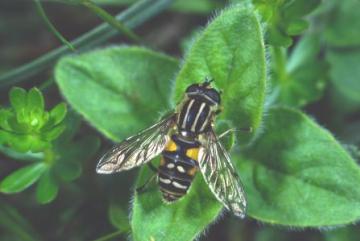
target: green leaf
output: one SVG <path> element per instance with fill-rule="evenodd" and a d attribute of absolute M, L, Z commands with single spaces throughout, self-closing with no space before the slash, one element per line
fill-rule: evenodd
<path fill-rule="evenodd" d="M 288 25 L 286 30 L 289 35 L 298 35 L 302 33 L 302 32 L 308 28 L 309 24 L 307 21 L 300 19 L 299 20 L 295 20 L 293 21 Z"/>
<path fill-rule="evenodd" d="M 358 64 L 360 60 L 360 50 L 351 50 L 347 51 L 335 50 L 329 50 L 326 55 L 326 59 L 330 65 L 330 73 L 331 81 L 334 86 L 340 95 L 347 99 L 350 105 L 354 105 L 355 109 L 358 109 L 360 106 L 360 69 L 358 68 Z M 341 108 L 348 108 L 351 106 L 345 106 L 341 105 Z"/>
<path fill-rule="evenodd" d="M 356 46 L 360 46 L 360 29 L 359 31 L 360 15 L 358 11 L 360 7 L 360 2 L 357 0 L 352 0 L 340 1 L 334 0 L 332 1 L 325 1 L 324 4 L 331 4 L 332 8 L 328 15 L 328 20 L 325 28 L 324 35 L 326 41 L 329 45 L 339 47 Z"/>
<path fill-rule="evenodd" d="M 14 118 L 14 114 L 11 110 L 7 109 L 0 109 L 0 128 L 1 128 L 7 131 L 12 131 L 11 124 L 10 126 L 9 120 L 12 120 L 16 118 Z"/>
<path fill-rule="evenodd" d="M 259 126 L 263 109 L 265 86 L 265 64 L 264 49 L 261 32 L 260 25 L 252 9 L 247 9 L 240 7 L 232 7 L 221 13 L 198 37 L 187 56 L 177 79 L 175 98 L 180 101 L 185 88 L 190 84 L 203 81 L 207 76 L 215 79 L 215 85 L 225 91 L 222 97 L 225 108 L 222 117 L 238 127 L 251 127 L 255 129 Z M 131 223 L 134 240 L 164 240 L 169 241 L 176 240 L 187 241 L 194 240 L 216 217 L 222 209 L 222 205 L 216 199 L 207 186 L 199 173 L 195 179 L 189 192 L 185 197 L 173 204 L 168 205 L 163 202 L 157 186 L 151 185 L 145 192 L 135 196 L 133 207 Z M 152 176 L 147 168 L 143 168 L 136 186 L 140 186 Z"/>
<path fill-rule="evenodd" d="M 51 141 L 59 137 L 61 134 L 65 129 L 66 128 L 65 125 L 59 125 L 55 127 L 54 127 L 50 130 L 42 133 L 42 137 L 46 140 Z"/>
<path fill-rule="evenodd" d="M 136 195 L 133 204 L 131 221 L 133 241 L 149 240 L 170 241 L 192 241 L 205 229 L 210 222 L 212 222 L 222 209 L 222 205 L 218 202 L 209 189 L 202 178 L 200 173 L 198 173 L 188 193 L 183 198 L 172 204 L 165 204 L 162 199 L 158 186 L 153 182 L 143 193 Z M 138 179 L 137 186 L 138 187 L 145 183 L 154 173 L 147 168 L 143 168 L 140 173 L 140 178 Z"/>
<path fill-rule="evenodd" d="M 223 91 L 222 98 L 222 104 L 225 110 L 218 118 L 228 120 L 237 128 L 243 128 L 252 127 L 254 132 L 247 134 L 242 133 L 238 136 L 239 141 L 247 142 L 259 127 L 262 119 L 265 93 L 266 70 L 265 61 L 265 53 L 263 40 L 260 24 L 253 10 L 237 6 L 229 9 L 220 14 L 197 38 L 187 54 L 183 65 L 176 80 L 175 93 L 175 100 L 180 101 L 187 86 L 194 83 L 199 83 L 204 81 L 206 77 L 214 79 L 214 86 Z"/>
<path fill-rule="evenodd" d="M 65 117 L 67 112 L 67 108 L 65 103 L 60 103 L 54 107 L 50 112 L 50 120 L 51 120 L 54 122 L 51 124 L 56 125 L 60 123 L 60 122 L 64 120 Z"/>
<path fill-rule="evenodd" d="M 41 128 L 48 120 L 49 115 L 48 114 L 44 109 L 45 107 L 44 98 L 42 94 L 38 89 L 34 87 L 34 88 L 30 89 L 27 95 L 27 101 L 26 116 L 25 116 L 27 124 L 29 127 L 29 129 L 37 130 Z"/>
<path fill-rule="evenodd" d="M 91 124 L 108 137 L 114 140 L 118 140 L 136 132 L 143 128 L 152 124 L 158 117 L 158 113 L 170 109 L 169 98 L 171 85 L 171 81 L 177 69 L 178 62 L 173 58 L 143 48 L 135 47 L 114 47 L 95 51 L 83 55 L 67 57 L 62 59 L 57 65 L 55 71 L 56 80 L 62 93 L 75 110 L 82 114 Z"/>
<path fill-rule="evenodd" d="M 5 178 L 5 179 L 1 181 L 0 186 L 0 191 L 4 193 L 15 193 L 23 191 L 25 189 L 30 186 L 37 181 L 40 177 L 48 168 L 48 166 L 44 163 L 36 163 L 34 164 L 28 165 L 15 171 L 6 177 Z"/>
<path fill-rule="evenodd" d="M 0 145 L 0 152 L 13 159 L 23 161 L 39 161 L 43 160 L 44 156 L 45 155 L 41 152 L 42 153 L 35 153 L 28 151 L 30 152 L 22 153 L 15 151 L 17 150 Z M 1 131 L 0 134 L 1 136 Z"/>
<path fill-rule="evenodd" d="M 50 172 L 50 170 L 47 171 L 47 172 L 43 174 L 39 180 L 38 184 L 36 188 L 36 198 L 39 204 L 45 204 L 49 203 L 55 199 L 58 193 L 58 189 L 59 189 L 58 185 L 53 178 Z"/>
<path fill-rule="evenodd" d="M 9 97 L 12 108 L 13 107 L 15 111 L 19 113 L 23 111 L 26 107 L 27 103 L 27 95 L 25 90 L 21 88 L 17 87 L 13 87 L 10 91 Z"/>
<path fill-rule="evenodd" d="M 44 100 L 42 93 L 36 88 L 31 88 L 27 95 L 27 104 L 28 104 L 27 108 L 29 109 L 38 110 L 44 110 L 45 107 Z"/>
<path fill-rule="evenodd" d="M 174 10 L 187 13 L 188 12 L 200 13 L 206 14 L 216 9 L 219 9 L 225 5 L 220 1 L 214 0 L 195 0 L 197 1 L 189 0 L 176 0 L 171 7 Z"/>
<path fill-rule="evenodd" d="M 283 1 L 275 0 L 270 0 L 266 1 L 262 0 L 252 0 L 252 1 L 266 23 L 267 41 L 272 45 L 278 47 L 288 47 L 292 44 L 292 40 L 291 36 L 299 34 L 305 30 L 309 25 L 307 21 L 302 19 L 307 15 L 313 11 L 322 2 L 319 0 L 314 0 L 310 1 L 304 0 L 287 0 Z"/>
<path fill-rule="evenodd" d="M 108 213 L 109 219 L 112 225 L 118 229 L 121 230 L 126 231 L 130 229 L 130 227 L 128 215 L 127 210 L 126 210 L 117 204 L 112 202 L 111 202 L 109 206 Z"/>
<path fill-rule="evenodd" d="M 50 114 L 44 110 L 45 105 L 42 93 L 36 88 L 32 88 L 27 94 L 25 90 L 18 88 L 13 88 L 10 92 L 10 101 L 12 104 L 13 108 L 5 109 L 0 109 L 0 144 L 3 145 L 8 146 L 18 152 L 42 152 L 47 148 L 51 147 L 51 141 L 57 138 L 63 131 L 65 127 L 64 125 L 60 125 L 66 114 L 66 108 L 65 104 L 59 104 L 52 110 Z"/>
<path fill-rule="evenodd" d="M 248 199 L 248 215 L 258 220 L 271 223 L 303 227 L 313 227 L 348 224 L 360 219 L 360 186 L 355 184 L 360 182 L 360 168 L 350 156 L 334 138 L 331 134 L 305 115 L 298 111 L 286 108 L 273 108 L 268 112 L 267 123 L 264 132 L 250 148 L 232 156 L 233 160 L 237 165 L 244 184 Z"/>
<path fill-rule="evenodd" d="M 55 170 L 59 177 L 64 181 L 68 182 L 72 181 L 76 179 L 80 176 L 82 171 L 81 162 L 86 161 L 96 153 L 100 146 L 100 141 L 98 137 L 89 135 L 84 137 L 76 142 L 59 143 L 55 146 L 56 152 L 59 156 L 55 166 Z"/>
<path fill-rule="evenodd" d="M 73 181 L 79 177 L 81 177 L 80 176 L 82 172 L 82 168 L 80 163 L 72 162 L 63 162 L 65 163 L 60 163 L 56 165 L 56 169 L 55 169 L 59 177 L 65 182 L 69 182 Z"/>
<path fill-rule="evenodd" d="M 67 143 L 71 141 L 72 140 L 79 129 L 81 124 L 81 116 L 78 114 L 72 109 L 70 109 L 67 114 L 63 121 L 63 123 L 66 127 L 65 129 L 60 136 L 60 137 L 55 140 L 55 145 L 60 145 L 63 143 Z"/>

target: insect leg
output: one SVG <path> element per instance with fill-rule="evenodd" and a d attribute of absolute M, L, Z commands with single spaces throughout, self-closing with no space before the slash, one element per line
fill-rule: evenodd
<path fill-rule="evenodd" d="M 154 173 L 158 173 L 158 168 L 157 168 L 150 162 L 149 161 L 148 166 Z"/>
<path fill-rule="evenodd" d="M 139 193 L 140 193 L 144 192 L 146 187 L 150 184 L 157 175 L 158 171 L 158 167 L 157 169 L 150 161 L 148 164 L 148 166 L 155 174 L 148 179 L 144 184 L 137 188 L 136 187 L 136 192 Z"/>
<path fill-rule="evenodd" d="M 156 174 L 155 174 L 151 176 L 144 184 L 139 187 L 135 189 L 136 193 L 140 194 L 144 192 L 149 185 L 155 178 L 158 175 Z"/>
<path fill-rule="evenodd" d="M 218 139 L 220 139 L 224 137 L 232 132 L 236 132 L 238 131 L 250 133 L 252 132 L 252 127 L 249 127 L 245 128 L 238 128 L 240 129 L 233 128 L 229 129 L 222 133 L 218 136 Z"/>

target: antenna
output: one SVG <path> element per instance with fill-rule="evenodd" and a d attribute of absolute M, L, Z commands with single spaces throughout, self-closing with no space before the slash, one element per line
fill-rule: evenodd
<path fill-rule="evenodd" d="M 205 77 L 205 80 L 203 84 L 201 84 L 205 87 L 209 86 L 211 83 L 212 81 L 213 83 L 214 79 L 207 77 Z"/>

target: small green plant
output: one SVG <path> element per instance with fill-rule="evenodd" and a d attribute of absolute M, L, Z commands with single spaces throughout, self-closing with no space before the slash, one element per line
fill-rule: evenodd
<path fill-rule="evenodd" d="M 44 204 L 53 201 L 57 195 L 60 181 L 71 181 L 79 177 L 81 173 L 81 167 L 78 158 L 84 159 L 96 150 L 97 141 L 93 139 L 85 140 L 75 144 L 71 142 L 69 131 L 66 131 L 66 122 L 70 123 L 65 120 L 67 111 L 65 103 L 59 103 L 49 111 L 45 111 L 45 107 L 44 98 L 41 92 L 36 88 L 32 88 L 28 92 L 21 88 L 15 87 L 10 90 L 10 101 L 11 107 L 0 109 L 1 127 L 0 132 L 1 150 L 8 155 L 15 158 L 30 162 L 23 167 L 16 170 L 3 179 L 0 183 L 0 191 L 8 194 L 21 192 L 38 181 L 36 189 L 36 198 L 39 203 Z M 85 153 L 86 148 L 91 148 L 89 153 Z M 74 125 L 76 120 L 71 120 Z"/>
<path fill-rule="evenodd" d="M 1 126 L 0 133 L 0 144 L 6 145 L 19 152 L 39 152 L 51 148 L 51 142 L 57 138 L 64 131 L 65 127 L 63 123 L 66 113 L 66 106 L 63 102 L 56 106 L 49 112 L 44 110 L 45 106 L 43 96 L 37 88 L 33 88 L 27 92 L 23 88 L 11 88 L 10 95 L 10 101 L 11 107 L 0 109 Z"/>
<path fill-rule="evenodd" d="M 20 88 L 11 88 L 9 107 L 0 109 L 0 150 L 11 159 L 22 161 L 23 166 L 1 176 L 0 191 L 7 194 L 18 193 L 37 182 L 35 194 L 38 203 L 64 204 L 66 200 L 55 201 L 60 185 L 66 190 L 58 196 L 80 201 L 71 208 L 62 208 L 59 212 L 58 230 L 66 230 L 66 223 L 73 219 L 82 225 L 70 235 L 58 234 L 55 238 L 66 240 L 70 236 L 82 240 L 93 239 L 111 230 L 110 224 L 101 232 L 84 227 L 106 223 L 106 215 L 96 216 L 107 212 L 108 222 L 118 230 L 97 240 L 110 240 L 129 231 L 133 240 L 191 241 L 200 236 L 222 213 L 223 209 L 198 173 L 188 194 L 172 205 L 163 203 L 157 186 L 152 182 L 143 194 L 134 193 L 133 189 L 145 183 L 154 174 L 146 167 L 142 167 L 136 178 L 133 172 L 104 177 L 94 173 L 99 156 L 114 143 L 108 144 L 99 152 L 99 135 L 116 143 L 149 126 L 179 103 L 188 85 L 201 82 L 208 77 L 214 79 L 214 86 L 221 91 L 223 111 L 219 116 L 216 126 L 218 130 L 251 128 L 252 132 L 235 131 L 226 143 L 234 165 L 243 182 L 248 201 L 247 218 L 263 222 L 267 227 L 253 232 L 254 240 L 292 240 L 291 232 L 274 229 L 270 225 L 280 225 L 284 228 L 319 229 L 353 224 L 360 219 L 360 169 L 357 161 L 359 149 L 360 73 L 357 67 L 360 57 L 360 44 L 358 2 L 352 0 L 340 1 L 296 0 L 288 1 L 234 0 L 229 2 L 205 0 L 198 1 L 175 1 L 172 10 L 205 14 L 214 9 L 219 10 L 202 30 L 195 26 L 190 37 L 186 36 L 176 46 L 182 45 L 185 53 L 175 57 L 147 47 L 135 45 L 117 45 L 64 56 L 53 66 L 56 89 L 71 107 L 68 112 L 64 103 L 57 104 L 49 111 L 45 111 L 44 97 L 36 87 L 27 92 Z M 129 29 L 163 7 L 170 1 L 155 1 L 147 0 L 136 3 L 116 19 L 100 8 L 101 4 L 124 6 L 134 1 L 128 0 L 64 1 L 60 2 L 86 6 L 128 39 L 145 43 Z M 357 240 L 358 232 L 354 226 L 339 231 L 319 233 L 304 233 L 309 240 Z M 253 231 L 257 226 L 227 217 L 227 227 L 234 235 L 227 240 L 236 240 L 251 226 Z M 6 201 L 0 212 L 15 224 L 24 218 Z M 36 235 L 23 221 L 18 231 L 10 229 L 9 233 L 21 234 L 25 241 Z M 90 32 L 94 42 L 102 41 L 109 35 L 97 32 Z M 0 226 L 8 230 L 10 226 L 0 216 Z M 74 42 L 75 48 L 86 46 L 87 42 Z M 126 211 L 132 198 L 130 217 Z M 19 71 L 3 77 L 18 76 Z M 86 211 L 78 208 L 85 203 Z M 215 240 L 210 235 L 206 240 Z M 159 158 L 152 162 L 158 164 Z"/>

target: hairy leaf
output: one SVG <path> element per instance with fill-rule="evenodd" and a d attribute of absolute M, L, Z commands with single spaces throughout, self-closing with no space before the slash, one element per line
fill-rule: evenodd
<path fill-rule="evenodd" d="M 201 82 L 207 77 L 215 78 L 215 87 L 223 89 L 224 93 L 222 97 L 225 108 L 222 118 L 226 118 L 237 127 L 251 126 L 256 129 L 260 124 L 263 107 L 265 84 L 265 65 L 264 48 L 259 23 L 252 10 L 239 7 L 233 7 L 222 12 L 198 37 L 185 59 L 184 64 L 177 78 L 175 98 L 179 102 L 186 87 L 192 83 Z M 205 183 L 200 173 L 198 173 L 188 193 L 185 197 L 173 204 L 167 205 L 161 200 L 161 196 L 156 185 L 151 185 L 145 192 L 135 196 L 132 213 L 133 213 L 131 222 L 134 240 L 182 241 L 193 240 L 214 220 L 222 209 L 222 205 L 218 202 Z M 148 169 L 143 169 L 136 186 L 141 186 L 150 176 Z"/>
<path fill-rule="evenodd" d="M 136 195 L 133 205 L 131 224 L 132 228 L 132 236 L 135 241 L 149 240 L 170 241 L 192 241 L 212 222 L 222 209 L 222 206 L 216 199 L 210 191 L 203 179 L 200 173 L 198 173 L 189 191 L 185 197 L 172 204 L 165 204 L 161 197 L 158 186 L 154 182 L 142 193 Z M 137 186 L 143 185 L 154 173 L 147 169 L 143 169 L 140 174 Z"/>
<path fill-rule="evenodd" d="M 162 111 L 169 110 L 169 96 L 171 81 L 177 68 L 177 61 L 170 57 L 143 48 L 133 47 L 113 47 L 76 56 L 66 57 L 61 60 L 56 67 L 55 72 L 56 80 L 62 93 L 75 110 L 82 114 L 91 124 L 108 137 L 114 140 L 119 140 L 130 135 L 151 124 L 156 121 Z"/>
<path fill-rule="evenodd" d="M 235 128 L 244 128 L 251 127 L 254 131 L 248 134 L 242 133 L 238 136 L 240 141 L 245 142 L 254 134 L 260 125 L 263 112 L 266 76 L 264 43 L 259 21 L 251 8 L 243 8 L 238 6 L 225 11 L 219 15 L 196 39 L 186 56 L 185 61 L 176 80 L 175 93 L 175 100 L 179 101 L 183 95 L 184 91 L 188 85 L 195 83 L 202 83 L 207 77 L 214 79 L 214 86 L 223 91 L 222 98 L 222 103 L 224 110 L 218 118 L 228 120 Z"/>
<path fill-rule="evenodd" d="M 250 149 L 242 151 L 242 155 L 233 155 L 233 159 L 236 160 L 248 197 L 248 214 L 254 218 L 268 223 L 305 227 L 312 227 L 336 225 L 351 223 L 360 218 L 360 186 L 355 184 L 360 183 L 360 168 L 350 156 L 334 138 L 331 134 L 301 112 L 285 108 L 274 108 L 269 111 L 264 133 L 258 139 Z"/>
<path fill-rule="evenodd" d="M 111 224 L 115 227 L 120 230 L 126 231 L 130 229 L 130 227 L 128 215 L 127 210 L 122 207 L 117 203 L 111 202 L 109 206 L 108 213 L 109 219 Z"/>

